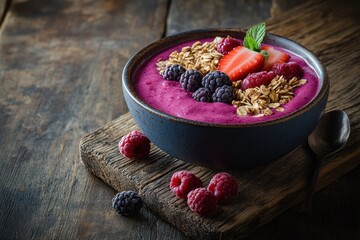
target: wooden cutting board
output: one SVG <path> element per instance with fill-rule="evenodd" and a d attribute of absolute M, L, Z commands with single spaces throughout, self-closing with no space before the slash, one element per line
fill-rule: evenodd
<path fill-rule="evenodd" d="M 252 231 L 269 221 L 288 208 L 298 203 L 304 199 L 304 192 L 312 168 L 310 156 L 306 145 L 300 146 L 286 156 L 272 163 L 249 170 L 235 171 L 231 172 L 238 180 L 241 190 L 237 198 L 229 204 L 219 207 L 216 215 L 211 218 L 203 218 L 191 212 L 188 208 L 185 201 L 176 197 L 170 192 L 169 183 L 172 174 L 176 171 L 186 169 L 194 173 L 202 179 L 205 185 L 217 171 L 188 164 L 173 158 L 157 148 L 153 146 L 148 160 L 136 161 L 127 159 L 120 155 L 117 145 L 119 140 L 123 135 L 137 127 L 129 113 L 113 121 L 102 128 L 82 138 L 80 145 L 81 158 L 88 169 L 118 191 L 133 189 L 138 191 L 145 202 L 147 207 L 169 222 L 183 231 L 188 236 L 203 239 L 216 239 L 220 237 L 244 237 Z M 327 159 L 321 168 L 317 190 L 321 189 L 337 178 L 359 165 L 359 151 L 354 149 L 354 144 L 347 147 L 337 154 Z"/>
<path fill-rule="evenodd" d="M 117 146 L 118 142 L 122 136 L 137 127 L 129 112 L 82 138 L 80 144 L 80 153 L 81 159 L 87 168 L 97 176 L 118 191 L 131 189 L 139 192 L 147 207 L 164 219 L 183 231 L 189 237 L 200 239 L 228 239 L 232 237 L 238 239 L 246 236 L 287 209 L 301 202 L 305 196 L 305 192 L 313 167 L 310 153 L 306 144 L 300 146 L 287 155 L 269 164 L 252 169 L 229 172 L 237 178 L 241 189 L 240 193 L 234 201 L 218 208 L 216 215 L 210 218 L 205 218 L 191 212 L 187 206 L 185 201 L 174 196 L 169 189 L 169 183 L 171 176 L 175 171 L 184 170 L 191 171 L 201 178 L 206 185 L 214 174 L 218 171 L 185 163 L 168 155 L 153 145 L 149 159 L 140 161 L 129 160 L 120 155 Z M 312 5 L 308 4 L 293 10 L 267 22 L 269 32 L 287 36 L 304 45 L 317 54 L 324 63 L 330 75 L 331 87 L 327 111 L 335 109 L 343 109 L 348 113 L 351 123 L 352 132 L 345 148 L 328 158 L 324 162 L 320 170 L 319 180 L 316 191 L 323 188 L 341 176 L 358 166 L 360 162 L 360 117 L 358 113 L 360 101 L 359 69 L 357 64 L 360 60 L 360 48 L 358 42 L 360 38 L 360 29 L 355 9 L 342 7 L 334 13 L 334 5 L 325 6 L 318 4 Z M 299 16 L 298 11 L 305 12 Z"/>

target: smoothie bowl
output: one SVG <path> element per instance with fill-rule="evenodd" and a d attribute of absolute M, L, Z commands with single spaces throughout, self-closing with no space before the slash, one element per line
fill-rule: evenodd
<path fill-rule="evenodd" d="M 236 169 L 253 167 L 273 161 L 286 154 L 305 141 L 318 122 L 326 106 L 329 89 L 329 79 L 324 67 L 314 54 L 302 46 L 286 38 L 267 33 L 263 35 L 261 41 L 249 39 L 249 32 L 252 28 L 247 31 L 231 29 L 208 29 L 185 32 L 162 39 L 144 48 L 130 59 L 124 69 L 122 79 L 124 97 L 128 107 L 137 125 L 154 144 L 171 156 L 184 161 L 215 169 Z M 260 35 L 253 32 L 254 39 Z"/>

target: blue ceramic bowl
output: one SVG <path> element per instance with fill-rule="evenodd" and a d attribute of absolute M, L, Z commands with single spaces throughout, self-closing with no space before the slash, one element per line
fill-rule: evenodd
<path fill-rule="evenodd" d="M 314 69 L 320 79 L 320 90 L 316 97 L 307 105 L 294 113 L 278 119 L 260 123 L 232 125 L 225 125 L 206 123 L 183 119 L 161 112 L 148 105 L 140 99 L 134 89 L 134 76 L 138 68 L 155 54 L 165 50 L 170 47 L 186 41 L 220 36 L 225 37 L 229 35 L 243 40 L 246 31 L 230 29 L 205 29 L 185 32 L 162 39 L 142 49 L 128 61 L 124 69 L 122 79 L 124 97 L 128 107 L 135 121 L 139 127 L 154 144 L 171 156 L 184 161 L 215 169 L 236 169 L 253 167 L 264 164 L 277 159 L 293 150 L 297 146 L 305 142 L 319 120 L 326 106 L 329 90 L 329 80 L 325 68 L 314 54 L 302 46 L 286 38 L 267 33 L 263 42 L 287 49 L 294 53 L 303 57 Z M 219 139 L 228 139 L 228 141 L 219 141 Z"/>

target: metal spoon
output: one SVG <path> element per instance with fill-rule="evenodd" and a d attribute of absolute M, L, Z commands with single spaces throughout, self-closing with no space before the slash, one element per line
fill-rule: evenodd
<path fill-rule="evenodd" d="M 350 133 L 350 122 L 348 116 L 344 111 L 339 110 L 335 110 L 326 113 L 323 115 L 318 124 L 313 131 L 308 137 L 308 143 L 311 149 L 315 155 L 315 167 L 307 194 L 308 194 L 304 202 L 303 211 L 307 212 L 311 212 L 312 195 L 314 194 L 319 172 L 323 159 L 328 156 L 336 152 L 342 148 L 346 143 L 349 137 Z"/>

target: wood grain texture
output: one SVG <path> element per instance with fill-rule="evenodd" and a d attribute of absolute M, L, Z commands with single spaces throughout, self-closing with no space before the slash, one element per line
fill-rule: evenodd
<path fill-rule="evenodd" d="M 127 239 L 139 239 L 143 234 L 137 229 L 146 229 L 145 234 L 154 239 L 159 232 L 167 232 L 176 239 L 180 239 L 184 236 L 177 230 L 164 223 L 150 212 L 144 209 L 141 221 L 121 219 L 111 208 L 111 198 L 116 192 L 88 172 L 81 163 L 79 159 L 78 145 L 81 137 L 87 133 L 96 129 L 127 111 L 121 92 L 121 71 L 128 58 L 145 45 L 158 39 L 162 36 L 166 18 L 167 0 L 158 0 L 149 2 L 137 1 L 84 1 L 42 0 L 19 1 L 13 0 L 0 34 L 0 144 L 1 148 L 0 161 L 0 239 L 95 239 L 104 238 L 113 239 L 121 236 Z"/>
<path fill-rule="evenodd" d="M 138 190 L 150 209 L 179 228 L 192 238 L 203 239 L 216 239 L 241 238 L 268 222 L 291 206 L 300 202 L 303 198 L 303 192 L 312 164 L 306 146 L 301 146 L 288 155 L 271 164 L 250 170 L 231 172 L 236 176 L 242 187 L 242 193 L 232 204 L 220 208 L 217 215 L 212 218 L 202 218 L 190 212 L 184 201 L 176 198 L 168 189 L 169 180 L 173 172 L 182 169 L 190 170 L 202 178 L 206 184 L 216 171 L 188 164 L 170 157 L 154 146 L 149 160 L 143 162 L 127 160 L 119 155 L 116 145 L 121 136 L 136 127 L 130 115 L 126 114 L 106 125 L 102 128 L 83 138 L 81 144 L 81 156 L 87 167 L 106 182 L 117 190 L 121 190 L 129 188 Z M 337 24 L 332 24 L 335 16 L 331 16 L 330 10 L 335 5 L 329 5 L 328 9 L 319 3 L 314 5 L 309 3 L 272 20 L 268 21 L 269 31 L 279 34 L 289 36 L 313 50 L 325 64 L 330 73 L 332 83 L 330 97 L 327 110 L 338 108 L 343 109 L 348 113 L 351 121 L 352 132 L 349 142 L 343 150 L 328 158 L 320 170 L 320 179 L 317 190 L 321 189 L 341 176 L 357 167 L 360 162 L 360 139 L 359 130 L 360 120 L 357 111 L 359 102 L 360 86 L 357 81 L 352 80 L 351 76 L 356 77 L 359 72 L 354 63 L 358 62 L 360 49 L 357 45 L 360 31 L 356 18 L 350 16 L 356 16 L 357 12 L 345 7 L 336 12 Z M 358 237 L 358 229 L 348 233 L 348 237 Z M 304 12 L 305 8 L 307 13 L 300 17 L 292 12 L 299 11 Z M 338 24 L 346 27 L 340 34 Z M 304 27 L 299 31 L 298 24 L 311 27 Z M 312 24 L 313 20 L 317 23 L 313 28 Z M 323 10 L 327 14 L 318 14 Z M 339 55 L 339 48 L 344 52 Z M 350 219 L 357 219 L 354 215 Z M 357 205 L 356 211 L 360 211 Z"/>
<path fill-rule="evenodd" d="M 270 11 L 272 4 L 272 0 L 263 0 L 250 2 L 245 0 L 241 1 L 215 1 L 205 0 L 207 1 L 197 0 L 189 1 L 173 0 L 169 12 L 169 16 L 167 22 L 167 26 L 166 35 L 170 35 L 192 29 L 211 28 L 245 28 L 265 20 L 270 17 Z"/>
<path fill-rule="evenodd" d="M 1 27 L 3 20 L 5 17 L 7 10 L 8 5 L 10 4 L 10 0 L 0 0 L 0 27 Z"/>
<path fill-rule="evenodd" d="M 303 0 L 273 0 L 270 12 L 272 18 L 274 18 L 291 9 L 295 8 L 295 7 L 310 1 L 310 0 L 305 1 Z"/>

